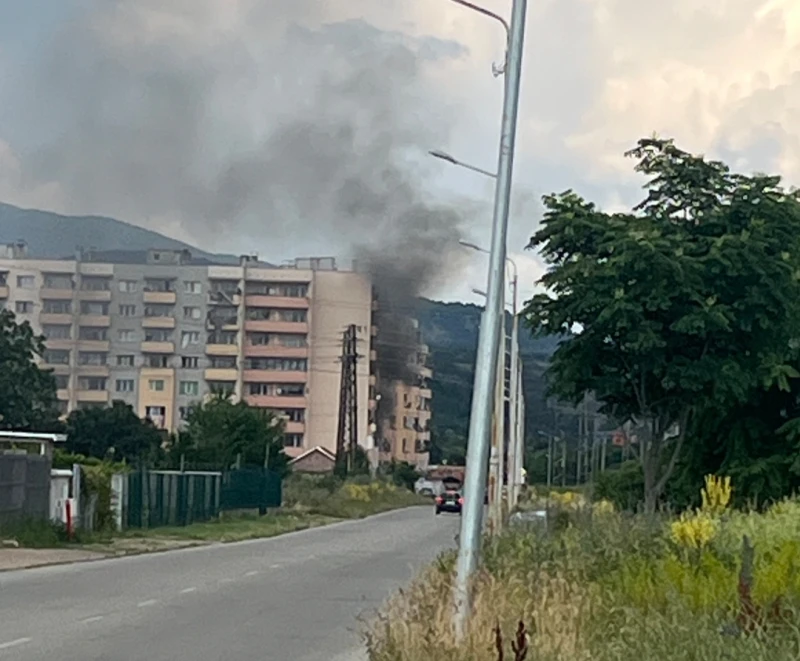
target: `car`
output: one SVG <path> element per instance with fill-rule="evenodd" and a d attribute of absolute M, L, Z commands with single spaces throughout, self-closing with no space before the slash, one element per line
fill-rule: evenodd
<path fill-rule="evenodd" d="M 454 490 L 448 490 L 435 498 L 435 512 L 438 516 L 442 512 L 449 512 L 461 514 L 463 506 L 464 500 L 460 493 Z"/>

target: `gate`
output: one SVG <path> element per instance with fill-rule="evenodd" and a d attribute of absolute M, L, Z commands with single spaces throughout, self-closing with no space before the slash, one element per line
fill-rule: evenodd
<path fill-rule="evenodd" d="M 282 481 L 279 475 L 267 469 L 261 468 L 244 468 L 224 473 L 222 479 L 220 506 L 222 510 L 258 509 L 262 513 L 268 509 L 280 507 L 282 500 Z"/>

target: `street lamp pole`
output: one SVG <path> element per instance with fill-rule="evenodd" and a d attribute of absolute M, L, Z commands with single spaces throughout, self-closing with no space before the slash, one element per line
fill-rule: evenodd
<path fill-rule="evenodd" d="M 521 76 L 527 0 L 513 0 L 511 19 L 508 31 L 503 109 L 494 204 L 487 290 L 487 305 L 481 319 L 471 408 L 464 490 L 465 500 L 461 524 L 454 590 L 455 612 L 454 624 L 456 637 L 462 639 L 465 633 L 471 609 L 470 588 L 478 563 L 482 536 L 483 496 L 486 484 L 493 387 L 496 377 L 498 348 L 501 338 L 504 307 L 503 300 L 507 234 Z M 463 5 L 465 0 L 455 0 Z"/>

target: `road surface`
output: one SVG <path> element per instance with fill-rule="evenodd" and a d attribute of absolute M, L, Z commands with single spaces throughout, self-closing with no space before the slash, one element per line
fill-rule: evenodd
<path fill-rule="evenodd" d="M 350 521 L 270 539 L 181 550 L 164 553 L 0 573 L 0 659 L 80 661 L 360 661 L 365 658 L 359 635 L 359 618 L 373 612 L 396 589 L 409 581 L 417 570 L 442 550 L 455 545 L 459 516 L 434 515 L 432 506 L 392 512 L 360 521 Z"/>

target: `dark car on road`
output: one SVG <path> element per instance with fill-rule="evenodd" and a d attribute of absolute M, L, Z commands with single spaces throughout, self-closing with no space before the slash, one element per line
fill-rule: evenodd
<path fill-rule="evenodd" d="M 435 503 L 435 512 L 437 515 L 443 512 L 449 512 L 461 514 L 464 500 L 460 492 L 453 490 L 448 490 L 436 497 Z"/>

